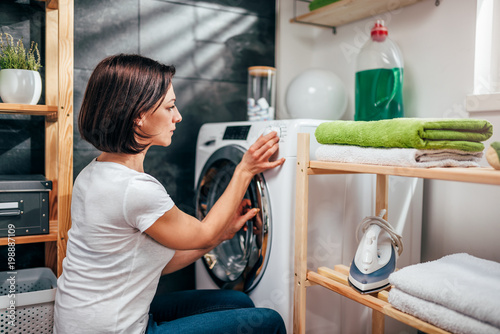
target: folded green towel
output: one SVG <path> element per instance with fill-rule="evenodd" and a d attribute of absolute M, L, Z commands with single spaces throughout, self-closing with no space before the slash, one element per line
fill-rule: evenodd
<path fill-rule="evenodd" d="M 340 1 L 341 0 L 313 0 L 309 5 L 309 10 L 312 11 L 314 10 L 330 4 L 336 2 Z"/>
<path fill-rule="evenodd" d="M 493 132 L 493 127 L 488 121 L 476 119 L 436 119 L 414 118 L 397 118 L 388 120 L 370 121 L 338 121 L 326 122 L 319 125 L 315 132 L 316 139 L 321 144 L 340 144 L 370 147 L 403 148 L 432 149 L 455 149 L 467 151 L 481 151 L 485 148 L 481 142 L 491 137 Z"/>

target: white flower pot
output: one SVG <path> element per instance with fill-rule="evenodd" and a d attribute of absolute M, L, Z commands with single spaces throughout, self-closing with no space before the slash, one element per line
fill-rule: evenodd
<path fill-rule="evenodd" d="M 35 71 L 18 69 L 2 69 L 0 72 L 0 97 L 4 103 L 28 104 L 33 105 L 37 104 L 40 98 L 42 85 L 41 82 L 41 78 L 39 72 Z"/>

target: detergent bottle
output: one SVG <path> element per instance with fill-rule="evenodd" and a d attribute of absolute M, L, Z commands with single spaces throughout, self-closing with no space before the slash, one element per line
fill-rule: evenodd
<path fill-rule="evenodd" d="M 403 60 L 401 52 L 397 45 L 388 36 L 388 31 L 384 24 L 384 20 L 377 20 L 371 31 L 371 37 L 362 48 L 356 60 L 355 95 L 355 121 L 368 121 L 404 117 L 402 89 L 403 85 Z"/>

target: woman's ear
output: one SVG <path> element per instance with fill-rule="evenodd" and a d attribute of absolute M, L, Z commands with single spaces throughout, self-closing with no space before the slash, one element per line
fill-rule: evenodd
<path fill-rule="evenodd" d="M 144 123 L 145 118 L 145 114 L 144 114 L 140 116 L 135 120 L 135 125 L 138 127 L 142 127 Z"/>

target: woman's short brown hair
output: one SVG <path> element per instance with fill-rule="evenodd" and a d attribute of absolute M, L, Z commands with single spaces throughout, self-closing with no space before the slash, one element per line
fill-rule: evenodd
<path fill-rule="evenodd" d="M 105 58 L 95 68 L 88 82 L 78 119 L 80 133 L 83 138 L 102 152 L 137 154 L 144 150 L 147 144 L 138 143 L 137 138 L 148 138 L 146 135 L 137 131 L 136 121 L 145 113 L 151 110 L 156 110 L 163 100 L 170 86 L 175 70 L 174 66 L 167 66 L 149 58 L 138 55 L 119 54 Z"/>

